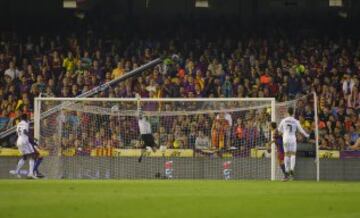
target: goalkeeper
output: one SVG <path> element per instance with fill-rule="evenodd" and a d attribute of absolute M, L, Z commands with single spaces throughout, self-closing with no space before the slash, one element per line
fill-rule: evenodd
<path fill-rule="evenodd" d="M 142 158 L 146 150 L 150 151 L 151 149 L 154 153 L 156 150 L 156 144 L 154 140 L 154 138 L 152 134 L 151 125 L 149 121 L 146 118 L 141 111 L 139 111 L 138 124 L 142 142 L 143 142 L 143 146 L 140 157 L 139 157 L 138 161 L 141 162 L 142 160 Z"/>

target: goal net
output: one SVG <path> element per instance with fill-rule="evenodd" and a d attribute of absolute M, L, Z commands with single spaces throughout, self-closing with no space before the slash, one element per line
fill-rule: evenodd
<path fill-rule="evenodd" d="M 49 178 L 100 178 L 147 179 L 162 178 L 201 179 L 275 179 L 276 171 L 275 152 L 269 153 L 266 146 L 271 140 L 271 134 L 269 128 L 270 122 L 275 120 L 275 100 L 271 98 L 237 98 L 215 99 L 151 99 L 79 98 L 35 98 L 35 136 L 39 139 L 40 143 L 48 152 L 43 168 Z M 152 134 L 157 145 L 157 151 L 147 151 L 142 161 L 138 162 L 143 144 L 139 133 L 138 120 L 139 110 L 144 115 L 151 126 Z M 41 118 L 40 113 L 45 113 L 56 106 L 60 109 L 46 117 Z"/>

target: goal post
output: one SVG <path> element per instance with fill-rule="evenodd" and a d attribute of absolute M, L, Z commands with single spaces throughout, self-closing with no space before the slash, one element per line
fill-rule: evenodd
<path fill-rule="evenodd" d="M 315 139 L 316 153 L 316 157 L 315 161 L 316 165 L 316 181 L 320 182 L 320 161 L 319 154 L 320 156 L 319 142 L 319 138 L 318 115 L 318 101 L 316 92 L 313 92 L 314 104 L 314 112 L 315 130 Z"/>
<path fill-rule="evenodd" d="M 55 173 L 52 178 L 81 178 L 80 174 L 92 172 L 94 168 L 98 168 L 92 177 L 106 175 L 110 178 L 153 178 L 149 171 L 163 169 L 165 165 L 164 161 L 173 161 L 165 166 L 174 166 L 174 178 L 223 178 L 222 168 L 232 166 L 232 179 L 263 179 L 278 180 L 280 176 L 277 164 L 275 144 L 271 144 L 271 154 L 267 153 L 266 145 L 271 141 L 270 122 L 278 122 L 286 116 L 286 109 L 291 106 L 295 108 L 295 112 L 304 110 L 304 102 L 312 107 L 314 112 L 316 151 L 315 164 L 316 180 L 320 180 L 318 138 L 317 123 L 316 94 L 311 94 L 292 101 L 276 103 L 274 98 L 129 98 L 57 98 L 41 97 L 35 98 L 34 107 L 34 136 L 47 148 L 49 155 L 48 160 L 52 163 L 47 170 Z M 137 118 L 139 109 L 148 118 L 157 144 L 166 148 L 166 151 L 158 151 L 147 156 L 143 165 L 136 164 L 136 158 L 140 153 L 141 142 L 137 125 Z M 203 134 L 209 141 L 209 149 L 200 149 L 195 146 L 195 141 L 199 134 Z M 59 111 L 45 117 L 40 114 L 58 106 Z M 228 118 L 227 122 L 221 123 L 223 116 Z"/>
<path fill-rule="evenodd" d="M 271 181 L 275 181 L 276 179 L 276 171 L 277 167 L 276 162 L 276 147 L 275 143 L 271 143 Z M 271 122 L 276 122 L 276 103 L 275 98 L 272 98 L 271 101 Z M 272 140 L 274 134 L 272 131 L 271 134 L 271 138 Z"/>
<path fill-rule="evenodd" d="M 34 138 L 39 139 L 40 139 L 40 129 L 41 111 L 41 98 L 37 97 L 35 97 L 34 102 Z"/>

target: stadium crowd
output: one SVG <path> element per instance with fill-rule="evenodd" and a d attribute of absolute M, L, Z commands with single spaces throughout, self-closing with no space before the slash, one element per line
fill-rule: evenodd
<path fill-rule="evenodd" d="M 291 37 L 275 34 L 270 37 L 249 36 L 240 38 L 233 38 L 214 33 L 211 37 L 186 37 L 186 30 L 181 27 L 172 38 L 147 38 L 141 39 L 137 37 L 120 41 L 115 37 L 98 37 L 94 31 L 89 31 L 84 34 L 61 34 L 54 36 L 29 36 L 24 40 L 14 34 L 1 34 L 0 43 L 0 131 L 17 124 L 19 115 L 25 113 L 32 117 L 33 111 L 33 99 L 41 94 L 45 96 L 73 97 L 120 76 L 161 55 L 165 57 L 163 63 L 148 71 L 135 79 L 129 79 L 98 94 L 98 97 L 134 97 L 137 92 L 144 98 L 171 97 L 195 98 L 202 97 L 275 97 L 280 102 L 295 99 L 315 91 L 319 98 L 319 117 L 320 145 L 321 149 L 338 150 L 360 150 L 360 93 L 359 89 L 360 61 L 360 41 L 341 38 L 333 39 L 314 37 Z M 297 117 L 308 132 L 312 132 L 314 123 L 313 101 L 304 101 L 304 106 L 297 109 Z M 186 132 L 177 129 L 171 136 L 160 139 L 174 148 L 174 134 L 183 137 L 187 133 L 194 145 L 197 137 L 203 138 L 206 129 L 188 127 L 192 131 Z M 231 137 L 236 140 L 245 137 L 244 127 L 251 124 L 233 118 L 234 123 L 230 132 Z M 101 131 L 93 135 L 100 144 Z M 109 136 L 117 147 L 116 134 Z M 178 120 L 178 126 L 184 126 L 187 120 Z M 193 147 L 185 143 L 177 147 Z M 72 136 L 75 144 L 80 142 Z M 209 130 L 213 124 L 209 122 Z"/>

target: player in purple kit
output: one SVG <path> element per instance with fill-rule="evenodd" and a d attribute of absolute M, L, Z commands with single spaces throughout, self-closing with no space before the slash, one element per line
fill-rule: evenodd
<path fill-rule="evenodd" d="M 269 144 L 268 148 L 270 149 L 272 143 L 275 143 L 276 147 L 278 163 L 284 175 L 284 179 L 282 180 L 287 181 L 288 179 L 288 175 L 285 170 L 284 157 L 283 141 L 282 136 L 278 130 L 277 131 L 277 126 L 276 122 L 272 122 L 271 125 L 271 131 L 274 131 L 273 138 L 273 139 Z"/>

